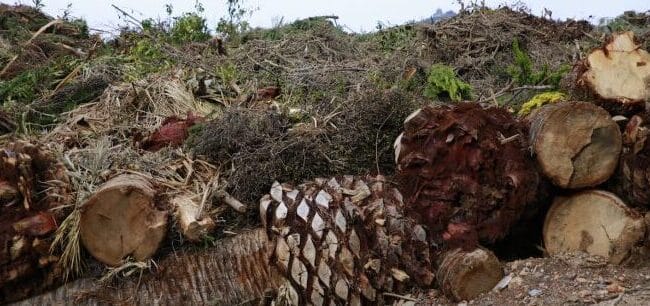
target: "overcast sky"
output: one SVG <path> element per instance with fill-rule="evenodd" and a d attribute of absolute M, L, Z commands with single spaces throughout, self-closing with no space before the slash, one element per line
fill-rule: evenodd
<path fill-rule="evenodd" d="M 316 15 L 339 15 L 339 24 L 346 25 L 351 31 L 368 31 L 373 30 L 378 21 L 393 24 L 399 24 L 412 20 L 417 20 L 428 17 L 439 8 L 446 10 L 458 10 L 459 6 L 452 0 L 325 0 L 245 0 L 245 6 L 256 9 L 248 20 L 254 26 L 270 27 L 283 16 L 285 22 Z M 174 9 L 174 15 L 194 10 L 194 0 L 177 1 L 166 0 L 43 0 L 44 10 L 54 16 L 60 15 L 70 2 L 72 14 L 86 19 L 91 27 L 100 29 L 113 28 L 120 24 L 119 15 L 110 5 L 114 4 L 130 12 L 139 19 L 165 17 L 165 4 L 170 3 Z M 627 10 L 646 11 L 650 9 L 650 0 L 603 0 L 585 1 L 563 0 L 531 1 L 524 1 L 534 14 L 540 14 L 544 8 L 551 10 L 554 18 L 579 18 L 586 19 L 592 16 L 594 22 L 600 17 L 610 17 L 618 15 Z M 213 28 L 219 18 L 226 15 L 226 0 L 204 0 L 205 14 Z M 515 1 L 487 0 L 488 5 L 495 7 L 503 3 L 511 3 Z M 32 0 L 20 0 L 19 3 L 29 4 Z M 0 2 L 11 3 L 17 2 L 0 0 Z"/>

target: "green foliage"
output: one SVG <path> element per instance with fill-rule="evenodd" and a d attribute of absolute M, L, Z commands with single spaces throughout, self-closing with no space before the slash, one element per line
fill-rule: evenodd
<path fill-rule="evenodd" d="M 22 103 L 27 103 L 35 100 L 38 96 L 39 92 L 38 88 L 42 86 L 42 82 L 46 79 L 49 73 L 48 69 L 44 68 L 42 69 L 28 70 L 7 81 L 0 82 L 0 101 L 4 102 L 12 100 Z"/>
<path fill-rule="evenodd" d="M 636 34 L 642 34 L 646 32 L 650 31 L 650 28 L 648 28 L 649 12 L 644 12 L 626 11 L 621 15 L 614 18 L 600 18 L 597 28 L 604 32 L 613 32 L 632 31 Z"/>
<path fill-rule="evenodd" d="M 43 0 L 32 0 L 32 6 L 35 8 L 40 10 L 45 7 Z"/>
<path fill-rule="evenodd" d="M 297 20 L 289 24 L 284 24 L 280 21 L 272 29 L 258 29 L 250 31 L 242 37 L 242 43 L 253 38 L 260 38 L 264 40 L 278 40 L 303 33 L 318 33 L 318 35 L 346 35 L 340 27 L 336 25 L 327 17 L 320 16 L 322 17 L 311 17 L 304 19 Z"/>
<path fill-rule="evenodd" d="M 239 75 L 237 68 L 237 66 L 231 63 L 227 63 L 227 64 L 219 66 L 216 69 L 216 74 L 221 80 L 224 84 L 228 84 L 238 79 Z"/>
<path fill-rule="evenodd" d="M 507 69 L 507 73 L 516 84 L 521 86 L 528 85 L 550 85 L 554 87 L 558 87 L 563 75 L 569 71 L 570 67 L 566 65 L 561 65 L 557 71 L 551 71 L 548 65 L 543 65 L 541 70 L 537 71 L 533 69 L 533 64 L 531 59 L 527 53 L 520 46 L 518 39 L 515 39 L 512 44 L 513 53 L 515 64 L 508 67 Z"/>
<path fill-rule="evenodd" d="M 126 58 L 126 62 L 131 63 L 133 67 L 126 74 L 125 78 L 127 81 L 131 81 L 139 79 L 150 73 L 155 73 L 170 68 L 175 62 L 166 55 L 162 50 L 164 42 L 146 37 L 141 37 L 130 50 Z"/>
<path fill-rule="evenodd" d="M 206 19 L 200 16 L 196 13 L 186 13 L 180 17 L 175 18 L 173 25 L 170 30 L 171 39 L 175 43 L 198 42 L 206 41 L 211 37 L 207 26 Z"/>
<path fill-rule="evenodd" d="M 78 63 L 78 60 L 70 57 L 62 57 L 51 62 L 47 65 L 34 67 L 24 71 L 13 78 L 5 81 L 0 82 L 0 104 L 10 101 L 16 102 L 19 104 L 27 104 L 41 97 L 46 90 L 54 88 L 60 81 L 71 72 Z"/>
<path fill-rule="evenodd" d="M 68 23 L 76 28 L 79 34 L 76 36 L 79 38 L 88 38 L 89 36 L 89 28 L 87 24 L 86 20 L 79 18 L 73 18 L 75 19 L 71 19 L 67 20 Z"/>
<path fill-rule="evenodd" d="M 452 101 L 462 101 L 460 100 L 471 98 L 471 86 L 467 83 L 459 79 L 452 68 L 448 66 L 439 64 L 435 64 L 430 67 L 428 74 L 427 83 L 423 95 L 431 99 L 436 99 L 446 94 Z"/>
<path fill-rule="evenodd" d="M 632 31 L 636 37 L 648 37 L 650 34 L 650 12 L 640 12 L 628 11 L 615 18 L 601 18 L 596 29 L 601 32 L 606 33 L 610 33 Z M 650 39 L 642 39 L 641 42 L 643 43 L 642 48 L 647 50 L 650 49 Z"/>
<path fill-rule="evenodd" d="M 217 32 L 222 34 L 228 38 L 232 42 L 238 45 L 241 41 L 242 34 L 250 30 L 250 24 L 245 19 L 252 11 L 244 7 L 242 0 L 227 0 L 228 6 L 228 16 L 219 20 L 217 27 Z"/>
<path fill-rule="evenodd" d="M 407 48 L 409 44 L 413 42 L 417 35 L 416 31 L 412 25 L 406 25 L 397 27 L 387 28 L 383 23 L 379 22 L 376 28 L 378 32 L 372 36 L 374 36 L 380 46 L 381 50 L 385 52 L 391 52 L 402 49 Z"/>

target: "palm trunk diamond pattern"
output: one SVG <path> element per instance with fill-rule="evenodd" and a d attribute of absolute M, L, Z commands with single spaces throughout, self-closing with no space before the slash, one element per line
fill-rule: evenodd
<path fill-rule="evenodd" d="M 404 292 L 413 286 L 428 287 L 433 285 L 432 257 L 428 246 L 425 228 L 403 215 L 403 196 L 381 176 L 361 178 L 349 176 L 339 178 L 319 179 L 295 187 L 275 182 L 269 195 L 264 196 L 260 202 L 260 213 L 272 246 L 271 262 L 287 280 L 279 294 L 290 304 L 341 305 L 381 304 L 385 302 L 384 292 Z"/>

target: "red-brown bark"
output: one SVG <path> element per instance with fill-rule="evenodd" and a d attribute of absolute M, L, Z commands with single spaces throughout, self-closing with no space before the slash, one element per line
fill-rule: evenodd
<path fill-rule="evenodd" d="M 57 254 L 50 254 L 50 246 L 54 232 L 65 216 L 65 209 L 53 209 L 70 202 L 70 186 L 64 167 L 44 148 L 24 142 L 14 142 L 0 149 L 0 302 L 12 301 L 38 292 L 45 289 L 59 281 L 58 274 L 60 270 L 56 264 L 58 259 Z"/>
<path fill-rule="evenodd" d="M 429 227 L 430 242 L 450 248 L 461 247 L 471 251 L 479 242 L 492 243 L 506 236 L 511 227 L 519 218 L 526 206 L 534 202 L 539 180 L 535 165 L 527 150 L 526 129 L 505 110 L 500 108 L 486 108 L 474 103 L 460 103 L 450 106 L 428 106 L 410 116 L 405 123 L 405 130 L 396 143 L 397 176 L 401 190 L 404 195 L 407 214 Z"/>

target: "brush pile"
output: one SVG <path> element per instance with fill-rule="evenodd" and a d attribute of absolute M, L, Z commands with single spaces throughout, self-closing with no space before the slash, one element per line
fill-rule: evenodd
<path fill-rule="evenodd" d="M 252 29 L 223 41 L 219 38 L 178 41 L 173 26 L 142 21 L 141 29 L 124 29 L 110 44 L 88 34 L 82 21 L 69 18 L 54 19 L 30 7 L 0 5 L 0 100 L 0 246 L 0 302 L 23 301 L 27 304 L 56 304 L 72 298 L 81 303 L 237 304 L 260 301 L 265 304 L 374 304 L 432 302 L 436 299 L 459 302 L 480 299 L 483 293 L 510 281 L 500 260 L 513 257 L 508 250 L 543 247 L 546 256 L 585 251 L 615 265 L 648 261 L 648 153 L 647 143 L 648 55 L 632 32 L 604 33 L 583 21 L 560 22 L 534 16 L 518 8 L 473 8 L 435 24 L 415 23 L 366 34 L 345 34 L 332 16 L 314 17 L 269 29 Z M 637 37 L 646 37 L 643 14 L 622 16 L 634 24 Z M 531 100 L 517 118 L 522 103 L 539 93 L 550 101 Z"/>

